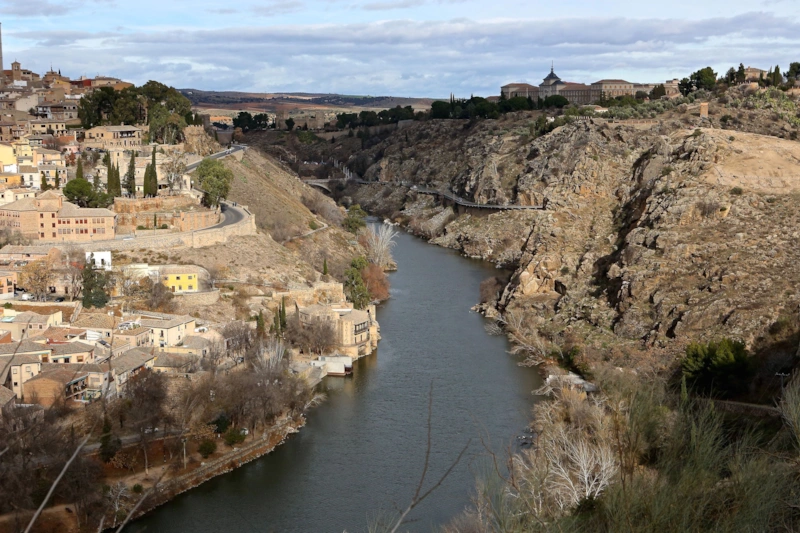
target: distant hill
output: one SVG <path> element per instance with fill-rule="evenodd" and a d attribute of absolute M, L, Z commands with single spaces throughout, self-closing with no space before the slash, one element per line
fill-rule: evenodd
<path fill-rule="evenodd" d="M 336 108 L 349 109 L 353 108 L 384 109 L 397 106 L 405 107 L 410 105 L 416 109 L 428 109 L 434 98 L 412 98 L 385 96 L 371 96 L 305 93 L 250 93 L 230 91 L 206 91 L 194 89 L 180 89 L 181 93 L 189 99 L 195 107 L 234 109 L 252 109 L 272 111 L 289 108 Z"/>

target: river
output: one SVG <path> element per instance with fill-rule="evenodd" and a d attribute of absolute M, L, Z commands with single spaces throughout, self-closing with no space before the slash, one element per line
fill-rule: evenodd
<path fill-rule="evenodd" d="M 399 269 L 390 275 L 392 297 L 377 310 L 382 336 L 377 352 L 355 363 L 352 378 L 327 377 L 321 387 L 326 390 L 329 400 L 308 414 L 308 425 L 273 453 L 191 490 L 132 524 L 129 532 L 262 532 L 333 533 L 365 531 L 372 520 L 407 506 L 421 475 L 426 449 L 429 392 L 432 386 L 432 445 L 427 486 L 436 482 L 471 439 L 467 453 L 441 487 L 411 513 L 407 531 L 431 531 L 450 520 L 467 506 L 477 478 L 487 468 L 485 445 L 501 453 L 513 444 L 529 420 L 535 398 L 530 393 L 542 383 L 534 369 L 518 367 L 504 337 L 490 337 L 483 329 L 485 319 L 469 309 L 478 299 L 478 283 L 497 272 L 490 264 L 464 258 L 401 232 L 394 253 Z"/>

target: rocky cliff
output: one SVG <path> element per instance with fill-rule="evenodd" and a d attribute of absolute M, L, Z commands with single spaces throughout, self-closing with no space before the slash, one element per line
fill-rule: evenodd
<path fill-rule="evenodd" d="M 370 210 L 401 220 L 434 242 L 514 269 L 514 275 L 495 307 L 502 312 L 521 311 L 529 328 L 537 329 L 557 345 L 580 345 L 589 358 L 656 369 L 671 367 L 687 342 L 728 336 L 743 340 L 758 353 L 767 354 L 766 374 L 786 366 L 794 355 L 799 275 L 797 246 L 800 191 L 800 143 L 719 126 L 725 105 L 714 102 L 711 121 L 699 119 L 691 108 L 645 124 L 623 124 L 594 119 L 570 124 L 535 138 L 532 116 L 522 114 L 474 124 L 458 121 L 435 121 L 416 124 L 351 157 L 351 163 L 368 161 L 365 177 L 382 183 L 344 191 Z M 542 211 L 455 211 L 432 197 L 415 193 L 412 185 L 448 190 L 479 203 L 546 206 Z M 788 136 L 797 129 L 789 120 L 777 129 Z"/>

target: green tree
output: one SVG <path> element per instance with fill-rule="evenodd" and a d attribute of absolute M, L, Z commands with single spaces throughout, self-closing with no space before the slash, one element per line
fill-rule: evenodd
<path fill-rule="evenodd" d="M 783 78 L 779 65 L 776 65 L 774 71 L 773 70 L 772 84 L 773 86 L 778 87 L 783 84 Z"/>
<path fill-rule="evenodd" d="M 800 62 L 791 62 L 788 70 L 786 75 L 788 80 L 792 81 L 797 80 L 800 76 Z"/>
<path fill-rule="evenodd" d="M 129 162 L 128 169 L 125 176 L 125 189 L 130 196 L 135 197 L 136 189 L 135 175 L 136 173 L 136 152 L 132 150 L 131 155 Z"/>
<path fill-rule="evenodd" d="M 217 448 L 217 444 L 213 441 L 209 439 L 205 439 L 199 444 L 198 451 L 203 458 L 207 458 L 215 452 Z"/>
<path fill-rule="evenodd" d="M 724 395 L 730 395 L 743 391 L 746 387 L 750 373 L 751 363 L 743 343 L 726 338 L 708 343 L 692 343 L 686 348 L 686 352 L 681 364 L 682 375 L 689 384 L 701 392 L 711 392 Z"/>
<path fill-rule="evenodd" d="M 256 333 L 259 338 L 266 338 L 266 329 L 265 320 L 263 314 L 263 310 L 259 310 L 258 316 L 257 314 L 256 319 Z"/>
<path fill-rule="evenodd" d="M 281 331 L 285 330 L 287 326 L 286 305 L 286 300 L 283 296 L 279 313 L 279 322 Z"/>
<path fill-rule="evenodd" d="M 78 157 L 76 172 L 76 179 L 84 179 L 83 167 L 82 162 L 82 157 Z"/>
<path fill-rule="evenodd" d="M 736 72 L 736 82 L 739 83 L 744 83 L 746 80 L 746 73 L 744 65 L 741 62 Z"/>
<path fill-rule="evenodd" d="M 654 87 L 650 94 L 650 100 L 657 100 L 666 95 L 666 90 L 663 84 L 659 84 L 658 86 Z"/>
<path fill-rule="evenodd" d="M 86 180 L 75 178 L 77 179 L 70 180 L 64 188 L 64 194 L 69 201 L 81 207 L 89 207 L 95 196 L 92 185 Z"/>
<path fill-rule="evenodd" d="M 121 192 L 120 175 L 118 166 L 114 165 L 110 165 L 108 168 L 107 191 L 111 197 L 117 197 L 121 196 Z"/>
<path fill-rule="evenodd" d="M 58 173 L 58 171 L 56 171 L 55 174 L 54 183 L 54 187 L 56 190 L 60 189 L 61 185 L 60 181 L 60 177 Z"/>
<path fill-rule="evenodd" d="M 107 287 L 110 281 L 108 274 L 104 271 L 95 268 L 93 255 L 92 253 L 86 262 L 83 269 L 83 294 L 82 305 L 86 308 L 100 308 L 105 307 L 110 298 L 107 292 Z"/>
<path fill-rule="evenodd" d="M 213 207 L 219 205 L 220 201 L 226 198 L 230 190 L 231 184 L 233 180 L 233 173 L 221 161 L 213 159 L 205 158 L 200 164 L 197 169 L 198 183 L 199 188 L 204 192 L 203 202 L 206 206 Z"/>
<path fill-rule="evenodd" d="M 544 99 L 543 106 L 546 108 L 562 108 L 568 106 L 569 102 L 564 96 L 560 95 L 550 95 Z"/>
<path fill-rule="evenodd" d="M 348 231 L 355 234 L 362 228 L 366 226 L 365 218 L 367 214 L 361 208 L 359 204 L 355 204 L 348 209 L 348 213 L 341 225 Z"/>
<path fill-rule="evenodd" d="M 44 172 L 42 172 L 41 175 L 40 190 L 43 192 L 48 191 L 50 187 L 48 183 L 47 182 L 46 176 Z"/>
<path fill-rule="evenodd" d="M 323 263 L 323 275 L 328 275 L 328 269 L 327 258 L 324 258 Z"/>
<path fill-rule="evenodd" d="M 108 417 L 104 415 L 104 419 L 100 444 L 100 451 L 99 449 L 101 460 L 105 463 L 107 463 L 114 457 L 121 447 L 121 440 L 112 433 L 112 425 Z"/>
<path fill-rule="evenodd" d="M 95 192 L 99 192 L 101 186 L 99 177 L 99 173 L 95 171 L 93 178 L 92 185 Z"/>
<path fill-rule="evenodd" d="M 288 130 L 291 131 L 292 131 L 295 125 L 295 123 L 294 119 L 290 117 L 291 118 L 286 119 L 285 122 L 286 125 Z"/>
<path fill-rule="evenodd" d="M 370 300 L 369 293 L 361 273 L 369 265 L 364 257 L 359 257 L 352 260 L 350 267 L 345 272 L 345 276 L 344 289 L 347 296 L 353 304 L 356 309 L 363 309 L 369 304 Z"/>

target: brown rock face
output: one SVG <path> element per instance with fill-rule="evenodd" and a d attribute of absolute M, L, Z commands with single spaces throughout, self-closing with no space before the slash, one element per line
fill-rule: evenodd
<path fill-rule="evenodd" d="M 755 134 L 695 128 L 674 120 L 644 127 L 592 121 L 570 124 L 533 140 L 528 132 L 532 117 L 523 115 L 467 126 L 464 122 L 442 121 L 415 124 L 367 151 L 374 162 L 365 177 L 395 180 L 389 195 L 379 186 L 366 186 L 353 193 L 354 200 L 423 227 L 425 222 L 442 216 L 444 207 L 396 182 L 449 190 L 476 203 L 546 205 L 545 211 L 496 211 L 491 214 L 461 211 L 455 218 L 421 233 L 438 243 L 516 270 L 498 306 L 501 310 L 518 309 L 535 316 L 540 328 L 556 341 L 572 338 L 607 355 L 620 352 L 679 354 L 686 342 L 730 336 L 755 346 L 778 320 L 796 320 L 800 256 L 797 245 L 800 202 L 800 145 Z M 675 360 L 667 356 L 660 358 L 665 366 Z"/>

